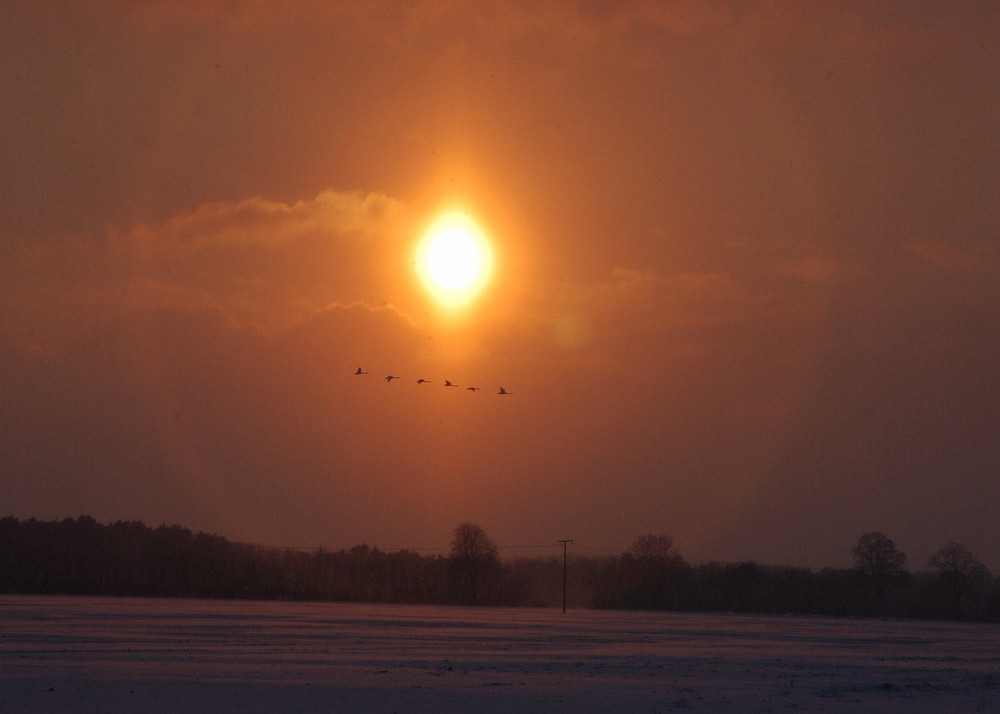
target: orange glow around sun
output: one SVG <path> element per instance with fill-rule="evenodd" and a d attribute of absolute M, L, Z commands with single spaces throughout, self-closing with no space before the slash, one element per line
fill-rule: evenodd
<path fill-rule="evenodd" d="M 463 213 L 451 212 L 440 217 L 432 223 L 418 244 L 416 258 L 417 271 L 430 294 L 439 302 L 448 307 L 456 308 L 464 305 L 474 298 L 487 283 L 492 269 L 492 249 L 485 235 L 472 219 Z"/>

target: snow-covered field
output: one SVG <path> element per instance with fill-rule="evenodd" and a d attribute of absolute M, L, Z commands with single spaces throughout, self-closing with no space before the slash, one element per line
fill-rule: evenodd
<path fill-rule="evenodd" d="M 414 606 L 21 596 L 0 596 L 0 712 L 21 712 L 519 712 L 661 712 L 682 709 L 701 712 L 1000 712 L 1000 627 L 995 625 L 707 614 L 457 608 Z"/>

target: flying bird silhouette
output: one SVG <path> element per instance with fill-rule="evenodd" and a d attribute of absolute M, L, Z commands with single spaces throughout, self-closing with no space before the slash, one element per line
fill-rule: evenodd
<path fill-rule="evenodd" d="M 416 382 L 417 384 L 430 383 L 430 380 L 427 380 L 423 378 L 419 378 Z"/>
<path fill-rule="evenodd" d="M 389 375 L 385 377 L 385 379 L 389 384 L 394 379 L 399 379 L 399 377 L 394 375 Z"/>
<path fill-rule="evenodd" d="M 446 380 L 444 385 L 442 386 L 449 387 L 457 387 L 458 385 L 451 383 L 450 380 Z"/>
<path fill-rule="evenodd" d="M 354 373 L 356 375 L 367 375 L 368 373 L 369 372 L 363 371 L 360 365 Z"/>
<path fill-rule="evenodd" d="M 466 390 L 474 392 L 480 390 L 481 388 L 473 386 L 470 386 L 466 388 Z"/>
<path fill-rule="evenodd" d="M 507 391 L 502 385 L 499 389 L 498 395 L 511 395 L 514 393 Z"/>

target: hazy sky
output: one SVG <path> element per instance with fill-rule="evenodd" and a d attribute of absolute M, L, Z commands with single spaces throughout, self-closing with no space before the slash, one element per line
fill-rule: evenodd
<path fill-rule="evenodd" d="M 80 515 L 182 525 L 239 540 L 306 547 L 444 548 L 459 521 L 479 523 L 510 555 L 547 553 L 527 548 L 571 537 L 578 553 L 618 553 L 643 533 L 671 533 L 686 559 L 846 566 L 856 537 L 876 528 L 894 539 L 916 569 L 946 540 L 962 541 L 993 570 L 1000 565 L 1000 5 L 989 2 L 511 2 L 170 1 L 81 3 L 12 0 L 0 9 L 0 516 L 49 519 Z M 485 231 L 495 251 L 492 279 L 476 299 L 457 311 L 439 307 L 417 277 L 414 254 L 423 231 L 445 210 L 462 210 Z M 483 391 L 442 388 L 445 379 Z"/>

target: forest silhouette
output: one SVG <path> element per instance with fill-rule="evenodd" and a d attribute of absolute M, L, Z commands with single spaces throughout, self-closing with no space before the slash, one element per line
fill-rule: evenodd
<path fill-rule="evenodd" d="M 455 529 L 448 553 L 424 554 L 410 550 L 384 551 L 361 544 L 345 550 L 279 548 L 239 542 L 172 524 L 152 528 L 138 521 L 119 521 L 104 525 L 87 515 L 55 521 L 0 519 L 0 592 L 90 595 L 556 607 L 563 597 L 563 554 L 500 559 L 498 546 L 476 523 L 460 523 Z M 621 556 L 573 556 L 569 562 L 568 602 L 570 607 L 867 616 L 1000 621 L 1000 584 L 962 543 L 947 542 L 917 573 L 906 570 L 906 557 L 887 536 L 877 531 L 861 535 L 851 550 L 854 567 L 814 569 L 746 563 L 687 563 L 669 535 L 641 535 Z"/>

